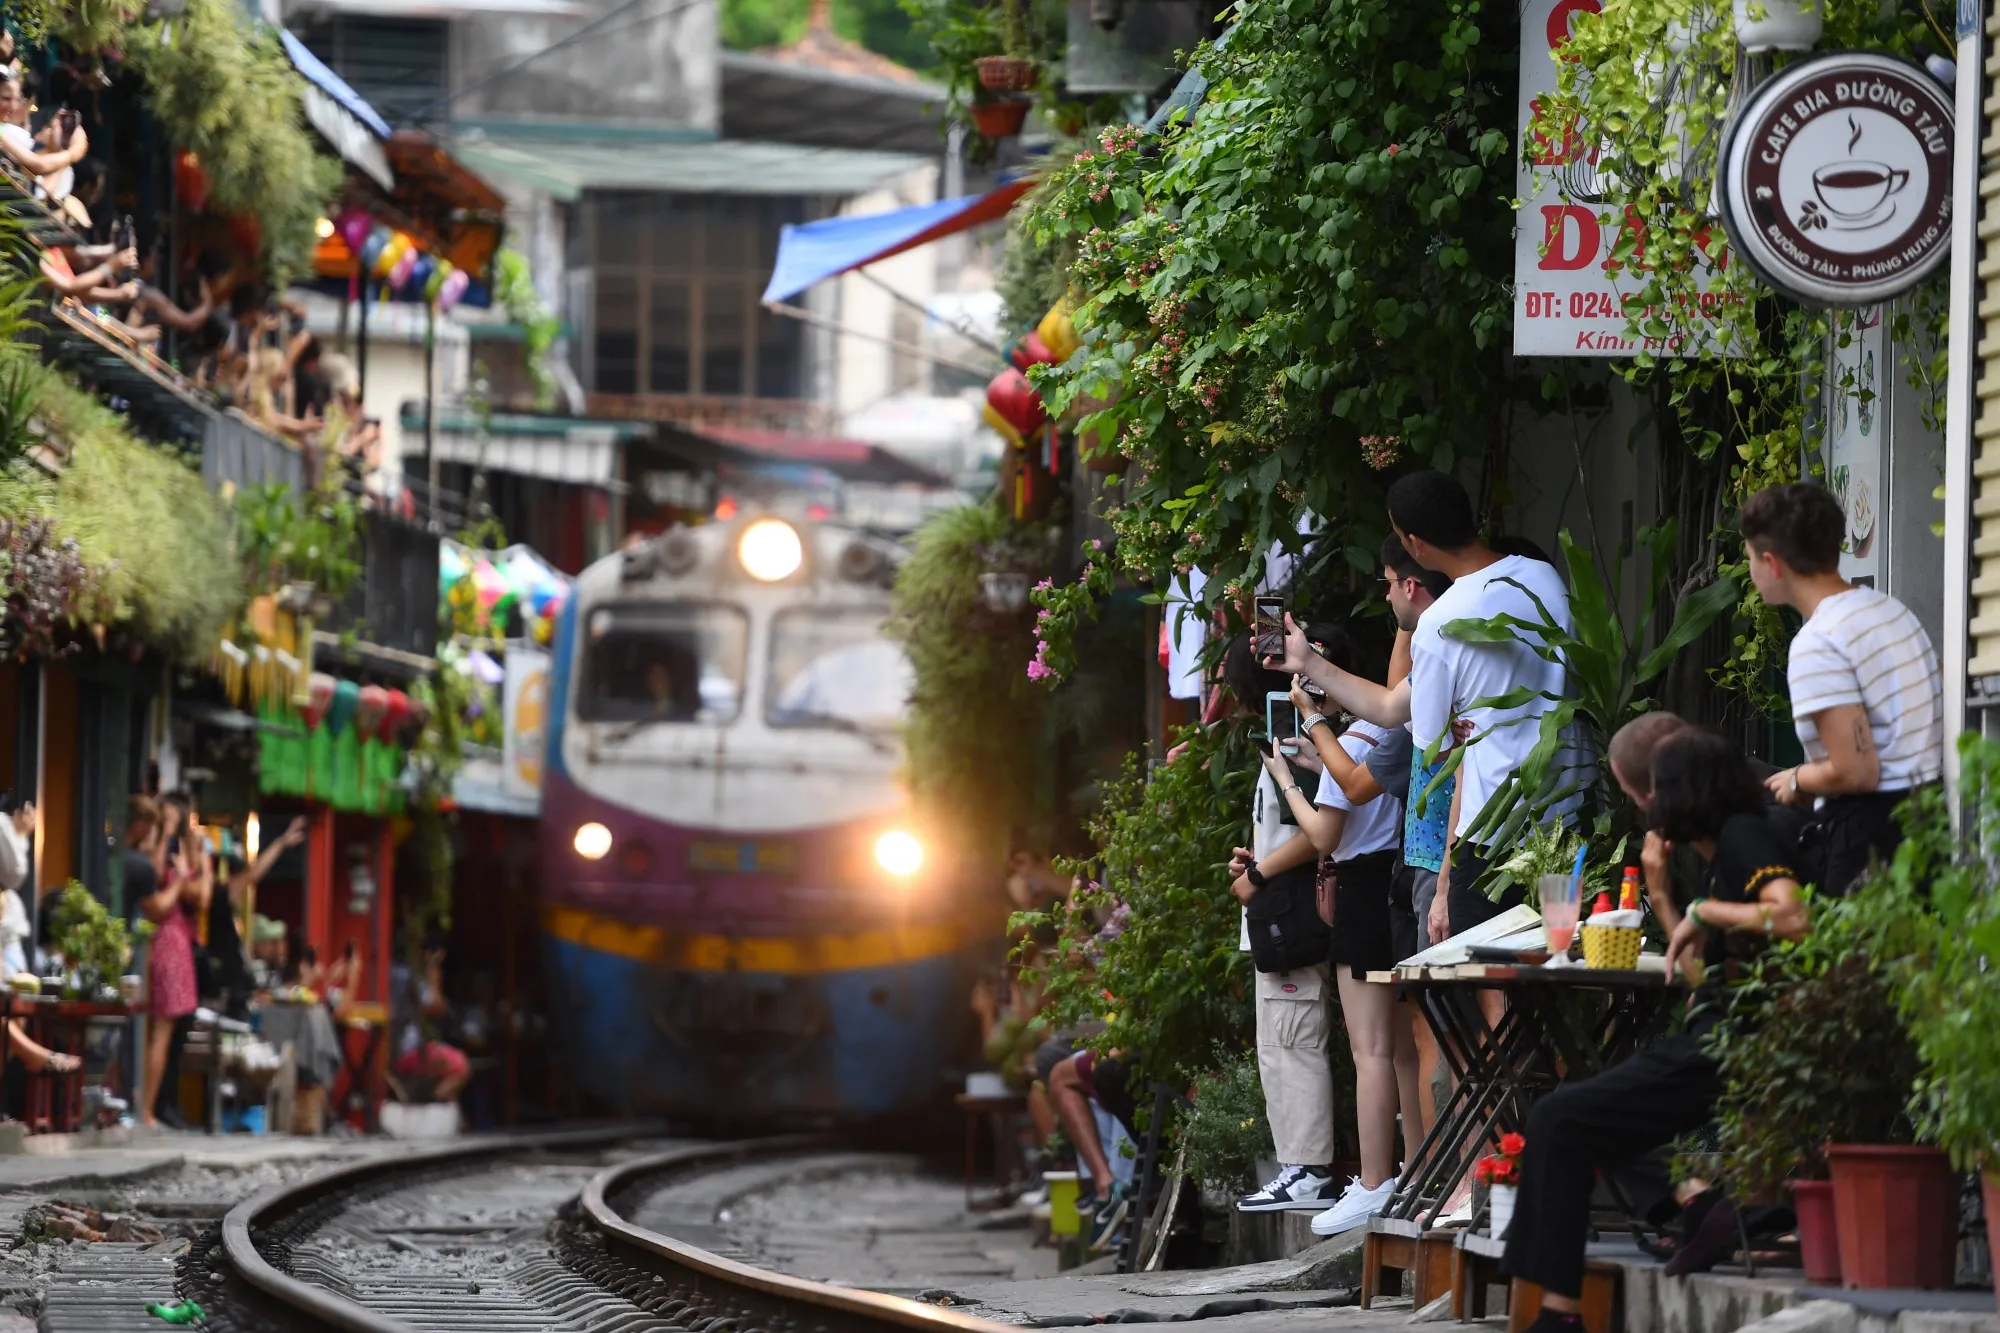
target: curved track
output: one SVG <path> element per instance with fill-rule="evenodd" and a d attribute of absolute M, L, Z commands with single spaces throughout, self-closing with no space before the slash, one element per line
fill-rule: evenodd
<path fill-rule="evenodd" d="M 418 1330 L 652 1333 L 656 1330 L 720 1333 L 990 1333 L 996 1325 L 901 1298 L 818 1283 L 762 1269 L 633 1222 L 648 1195 L 668 1185 L 826 1146 L 808 1139 L 684 1145 L 640 1155 L 630 1129 L 487 1142 L 355 1164 L 253 1197 L 229 1212 L 213 1247 L 198 1247 L 183 1267 L 183 1288 L 209 1310 L 209 1327 L 240 1330 L 338 1329 L 346 1333 L 414 1333 Z"/>

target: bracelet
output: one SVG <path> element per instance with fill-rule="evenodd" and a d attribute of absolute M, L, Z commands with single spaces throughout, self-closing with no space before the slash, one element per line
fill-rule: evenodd
<path fill-rule="evenodd" d="M 1709 900 L 1705 897 L 1690 900 L 1683 914 L 1699 928 L 1707 929 L 1706 925 L 1701 919 L 1699 912 L 1700 907 Z"/>
<path fill-rule="evenodd" d="M 1328 718 L 1322 713 L 1315 712 L 1307 715 L 1302 721 L 1300 735 L 1309 736 L 1314 726 L 1328 724 Z"/>
<path fill-rule="evenodd" d="M 1801 794 L 1801 790 L 1798 777 L 1800 766 L 1795 766 L 1790 770 L 1789 781 L 1789 794 L 1795 797 Z"/>
<path fill-rule="evenodd" d="M 1300 784 L 1294 782 L 1281 788 L 1281 795 L 1296 791 L 1303 795 L 1303 790 Z"/>

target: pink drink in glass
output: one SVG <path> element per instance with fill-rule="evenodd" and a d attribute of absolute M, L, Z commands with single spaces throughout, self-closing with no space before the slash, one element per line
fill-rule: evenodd
<path fill-rule="evenodd" d="M 1565 953 L 1570 946 L 1578 923 L 1580 908 L 1580 885 L 1578 880 L 1568 875 L 1543 875 L 1538 878 L 1541 915 L 1545 926 L 1549 951 L 1552 955 Z"/>

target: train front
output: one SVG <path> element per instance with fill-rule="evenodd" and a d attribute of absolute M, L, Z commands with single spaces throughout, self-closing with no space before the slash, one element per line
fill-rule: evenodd
<path fill-rule="evenodd" d="M 908 660 L 882 633 L 897 548 L 844 528 L 749 516 L 734 522 L 678 529 L 593 565 L 581 575 L 557 633 L 542 829 L 543 923 L 557 1031 L 570 1053 L 567 1069 L 594 1101 L 623 1110 L 778 1122 L 861 1118 L 928 1105 L 960 1060 L 966 1028 L 964 960 L 970 934 L 941 853 L 909 820 L 898 731 L 912 682 Z"/>

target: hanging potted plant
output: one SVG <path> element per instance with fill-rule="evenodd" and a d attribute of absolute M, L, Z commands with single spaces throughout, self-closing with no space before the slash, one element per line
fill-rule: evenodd
<path fill-rule="evenodd" d="M 974 128 L 987 140 L 998 140 L 1012 137 L 1020 132 L 1031 104 L 1026 98 L 1001 97 L 990 100 L 974 101 L 967 109 Z"/>
<path fill-rule="evenodd" d="M 1809 51 L 1818 41 L 1824 29 L 1824 0 L 1733 0 L 1733 20 L 1738 43 L 1746 53 L 1753 54 L 1775 51 Z"/>
<path fill-rule="evenodd" d="M 980 57 L 974 63 L 979 84 L 988 91 L 999 93 L 1021 93 L 1033 89 L 1038 81 L 1038 69 L 1032 57 L 1033 46 L 1028 7 L 1033 0 L 1001 0 L 1001 23 L 1002 53 Z"/>

